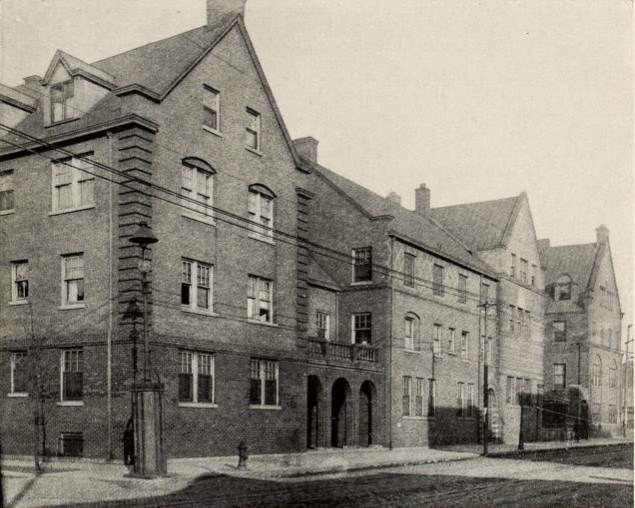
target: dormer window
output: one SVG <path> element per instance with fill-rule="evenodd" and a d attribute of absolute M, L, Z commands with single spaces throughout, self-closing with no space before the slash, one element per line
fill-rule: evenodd
<path fill-rule="evenodd" d="M 565 275 L 561 275 L 557 280 L 555 285 L 555 289 L 554 293 L 555 301 L 566 300 L 571 300 L 571 280 L 569 276 Z"/>
<path fill-rule="evenodd" d="M 74 84 L 72 80 L 62 82 L 50 86 L 51 108 L 51 122 L 53 123 L 63 121 L 74 117 L 74 109 L 73 105 L 74 97 Z"/>

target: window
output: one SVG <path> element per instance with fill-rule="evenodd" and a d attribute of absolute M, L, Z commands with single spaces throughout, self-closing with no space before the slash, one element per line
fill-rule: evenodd
<path fill-rule="evenodd" d="M 28 378 L 27 351 L 11 352 L 11 380 L 10 393 L 13 395 L 26 395 L 28 392 Z"/>
<path fill-rule="evenodd" d="M 184 206 L 184 215 L 198 219 L 209 220 L 213 215 L 213 177 L 214 173 L 211 167 L 202 161 L 192 158 L 185 158 L 182 166 L 181 193 L 183 206 Z"/>
<path fill-rule="evenodd" d="M 353 249 L 353 282 L 365 282 L 372 281 L 372 247 L 361 248 Z"/>
<path fill-rule="evenodd" d="M 81 401 L 83 398 L 83 351 L 79 349 L 62 350 L 62 368 L 61 383 L 62 387 L 61 392 L 61 401 Z"/>
<path fill-rule="evenodd" d="M 506 391 L 506 404 L 514 404 L 516 395 L 516 377 L 507 376 Z"/>
<path fill-rule="evenodd" d="M 523 387 L 524 387 L 523 380 L 522 378 L 516 378 L 516 385 L 515 404 L 520 405 L 522 405 Z"/>
<path fill-rule="evenodd" d="M 531 336 L 530 329 L 531 331 L 531 315 L 530 311 L 525 310 L 524 323 L 524 338 L 525 340 L 529 340 Z"/>
<path fill-rule="evenodd" d="M 403 386 L 402 409 L 402 416 L 410 416 L 411 410 L 410 406 L 411 400 L 411 384 L 412 378 L 408 376 L 403 376 Z"/>
<path fill-rule="evenodd" d="M 7 171 L 0 173 L 0 213 L 12 211 L 14 208 L 14 196 L 13 175 L 13 171 Z"/>
<path fill-rule="evenodd" d="M 517 258 L 516 254 L 512 253 L 511 256 L 511 268 L 510 273 L 511 277 L 516 277 L 517 271 Z"/>
<path fill-rule="evenodd" d="M 489 284 L 483 283 L 482 283 L 480 287 L 480 302 L 481 304 L 490 302 L 489 301 L 489 291 L 490 287 Z"/>
<path fill-rule="evenodd" d="M 566 364 L 553 364 L 553 370 L 554 388 L 559 389 L 564 389 L 566 386 Z"/>
<path fill-rule="evenodd" d="M 467 388 L 466 415 L 469 419 L 470 418 L 474 417 L 474 386 L 472 383 L 468 383 L 466 388 Z"/>
<path fill-rule="evenodd" d="M 415 331 L 415 320 L 412 316 L 407 316 L 404 321 L 404 326 L 405 348 L 407 350 L 411 350 L 411 351 L 415 349 L 414 337 Z"/>
<path fill-rule="evenodd" d="M 554 293 L 555 301 L 566 300 L 571 300 L 571 280 L 569 276 L 565 275 L 560 275 L 557 280 Z"/>
<path fill-rule="evenodd" d="M 511 336 L 515 335 L 515 321 L 514 317 L 515 311 L 515 307 L 512 305 L 510 305 L 510 309 L 509 330 Z"/>
<path fill-rule="evenodd" d="M 423 404 L 424 382 L 425 380 L 421 378 L 416 378 L 416 383 L 415 406 L 415 416 L 422 417 L 423 415 Z"/>
<path fill-rule="evenodd" d="M 69 210 L 74 208 L 89 207 L 94 205 L 94 177 L 92 164 L 84 159 L 73 158 L 55 162 L 52 165 L 53 177 L 52 175 L 53 190 L 52 207 L 53 211 Z M 88 154 L 81 157 L 85 157 L 91 154 Z"/>
<path fill-rule="evenodd" d="M 82 432 L 61 432 L 59 440 L 59 453 L 61 456 L 76 457 L 83 457 L 83 448 L 84 440 Z"/>
<path fill-rule="evenodd" d="M 597 387 L 601 386 L 601 361 L 598 355 L 594 359 L 592 367 L 592 385 Z"/>
<path fill-rule="evenodd" d="M 246 111 L 247 115 L 246 136 L 246 145 L 253 150 L 260 151 L 261 147 L 261 115 L 257 112 L 247 107 Z"/>
<path fill-rule="evenodd" d="M 274 222 L 273 203 L 275 195 L 270 190 L 263 186 L 257 185 L 252 185 L 249 190 L 248 199 L 248 217 L 251 222 L 250 229 L 256 234 L 262 237 L 272 238 L 273 234 Z"/>
<path fill-rule="evenodd" d="M 428 379 L 428 402 L 427 417 L 434 417 L 436 409 L 436 380 L 432 379 Z"/>
<path fill-rule="evenodd" d="M 330 339 L 330 335 L 329 331 L 330 327 L 330 315 L 327 313 L 318 311 L 316 314 L 316 322 L 317 336 L 322 339 L 328 340 Z"/>
<path fill-rule="evenodd" d="M 206 310 L 211 311 L 212 307 L 212 266 L 201 262 L 186 259 L 182 259 L 181 305 L 190 309 Z"/>
<path fill-rule="evenodd" d="M 468 359 L 469 355 L 469 332 L 465 331 L 462 331 L 461 338 L 461 358 L 464 359 Z"/>
<path fill-rule="evenodd" d="M 84 282 L 84 259 L 83 254 L 79 254 L 67 255 L 62 257 L 62 305 L 77 305 L 81 304 L 85 301 Z"/>
<path fill-rule="evenodd" d="M 534 287 L 536 286 L 536 282 L 537 266 L 534 264 L 532 264 L 531 267 L 531 286 Z"/>
<path fill-rule="evenodd" d="M 617 424 L 617 409 L 615 405 L 609 405 L 608 408 L 608 423 L 611 424 Z"/>
<path fill-rule="evenodd" d="M 450 353 L 455 353 L 456 351 L 456 330 L 453 328 L 449 328 L 448 349 Z"/>
<path fill-rule="evenodd" d="M 352 334 L 352 342 L 355 344 L 366 343 L 370 343 L 372 334 L 371 321 L 371 313 L 357 313 L 352 316 L 353 321 Z"/>
<path fill-rule="evenodd" d="M 465 383 L 461 382 L 457 382 L 457 416 L 461 418 L 467 416 L 466 395 L 466 388 Z"/>
<path fill-rule="evenodd" d="M 601 421 L 601 405 L 598 403 L 593 403 L 592 406 L 592 419 L 593 423 L 600 423 Z"/>
<path fill-rule="evenodd" d="M 521 280 L 526 283 L 528 280 L 528 261 L 525 259 L 521 259 Z"/>
<path fill-rule="evenodd" d="M 553 338 L 555 342 L 566 342 L 566 321 L 553 321 Z"/>
<path fill-rule="evenodd" d="M 413 254 L 404 253 L 404 285 L 408 287 L 415 287 L 415 262 L 416 258 Z"/>
<path fill-rule="evenodd" d="M 434 355 L 441 355 L 441 324 L 434 324 L 433 331 L 433 335 L 432 350 Z"/>
<path fill-rule="evenodd" d="M 433 267 L 433 295 L 443 296 L 444 292 L 443 280 L 443 276 L 444 270 L 442 266 L 434 264 Z"/>
<path fill-rule="evenodd" d="M 466 303 L 467 299 L 467 276 L 461 275 L 459 275 L 458 286 L 458 303 Z"/>
<path fill-rule="evenodd" d="M 220 133 L 220 92 L 211 87 L 204 85 L 205 93 L 203 101 L 203 125 L 207 128 Z"/>
<path fill-rule="evenodd" d="M 609 371 L 609 387 L 612 388 L 617 388 L 617 367 L 615 363 L 615 362 L 612 363 L 614 364 L 610 366 Z"/>
<path fill-rule="evenodd" d="M 211 354 L 188 352 L 180 352 L 179 394 L 179 402 L 214 404 L 214 380 L 215 376 L 214 367 L 214 358 Z"/>
<path fill-rule="evenodd" d="M 73 118 L 75 109 L 74 106 L 74 84 L 72 80 L 67 81 L 50 86 L 51 111 L 51 122 L 58 122 Z"/>
<path fill-rule="evenodd" d="M 250 275 L 248 278 L 248 318 L 256 321 L 269 323 L 273 323 L 273 282 L 262 278 Z"/>
<path fill-rule="evenodd" d="M 28 261 L 11 262 L 11 279 L 12 284 L 11 291 L 11 302 L 27 302 L 29 297 L 29 286 Z"/>
<path fill-rule="evenodd" d="M 279 369 L 278 362 L 268 360 L 252 359 L 251 362 L 250 405 L 265 406 L 279 406 Z"/>

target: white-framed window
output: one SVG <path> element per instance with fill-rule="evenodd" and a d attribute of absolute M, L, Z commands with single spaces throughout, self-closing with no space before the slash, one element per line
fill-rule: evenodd
<path fill-rule="evenodd" d="M 248 218 L 250 222 L 249 226 L 252 232 L 259 236 L 269 238 L 273 238 L 274 218 L 274 209 L 273 207 L 275 195 L 265 187 L 258 185 L 252 185 L 249 190 L 248 197 Z"/>
<path fill-rule="evenodd" d="M 424 384 L 425 380 L 422 378 L 416 378 L 415 404 L 415 416 L 422 417 L 423 415 L 423 406 Z"/>
<path fill-rule="evenodd" d="M 441 324 L 433 324 L 433 333 L 432 348 L 433 354 L 437 356 L 441 354 Z"/>
<path fill-rule="evenodd" d="M 179 394 L 179 402 L 206 404 L 214 404 L 215 400 L 215 379 L 214 356 L 207 353 L 184 351 L 180 351 Z"/>
<path fill-rule="evenodd" d="M 83 351 L 79 348 L 63 350 L 61 354 L 61 401 L 82 401 L 83 397 Z"/>
<path fill-rule="evenodd" d="M 71 158 L 58 161 L 52 163 L 52 183 L 53 187 L 52 206 L 53 211 L 62 211 L 93 206 L 95 204 L 94 197 L 94 166 L 90 163 L 82 158 L 93 154 L 86 154 L 79 158 Z"/>
<path fill-rule="evenodd" d="M 209 220 L 213 217 L 213 179 L 214 173 L 207 169 L 203 169 L 194 165 L 193 163 L 187 162 L 182 165 L 181 188 L 182 201 L 184 208 L 184 215 L 193 217 L 198 219 Z"/>
<path fill-rule="evenodd" d="M 211 265 L 197 261 L 186 259 L 182 259 L 182 266 L 181 297 L 181 305 L 188 308 L 196 310 L 211 311 L 212 307 L 213 267 Z"/>
<path fill-rule="evenodd" d="M 85 300 L 84 279 L 84 257 L 82 252 L 76 254 L 66 255 L 62 256 L 62 306 L 69 306 L 83 304 Z"/>
<path fill-rule="evenodd" d="M 462 331 L 461 338 L 461 358 L 464 359 L 468 359 L 469 357 L 469 332 L 466 331 Z"/>
<path fill-rule="evenodd" d="M 353 249 L 353 282 L 368 282 L 372 281 L 372 247 L 364 247 L 362 248 L 357 248 Z"/>
<path fill-rule="evenodd" d="M 250 108 L 246 108 L 246 146 L 254 150 L 259 151 L 261 150 L 261 114 Z"/>
<path fill-rule="evenodd" d="M 0 213 L 13 211 L 15 206 L 14 197 L 14 193 L 13 170 L 0 172 Z"/>
<path fill-rule="evenodd" d="M 444 296 L 444 267 L 440 265 L 434 264 L 433 267 L 433 294 L 439 296 Z"/>
<path fill-rule="evenodd" d="M 10 392 L 11 395 L 28 395 L 28 364 L 27 366 L 28 355 L 26 351 L 16 351 L 11 353 L 11 369 Z"/>
<path fill-rule="evenodd" d="M 219 133 L 221 129 L 220 119 L 221 121 L 220 108 L 221 95 L 219 91 L 207 85 L 204 85 L 203 112 L 203 126 L 208 129 Z"/>
<path fill-rule="evenodd" d="M 404 320 L 404 341 L 406 350 L 415 351 L 415 318 L 412 316 L 406 316 Z"/>
<path fill-rule="evenodd" d="M 468 277 L 460 274 L 458 281 L 458 303 L 467 303 L 467 283 Z"/>
<path fill-rule="evenodd" d="M 273 323 L 273 281 L 259 277 L 250 275 L 248 277 L 248 296 L 247 303 L 248 319 L 266 323 Z"/>
<path fill-rule="evenodd" d="M 366 312 L 362 313 L 354 313 L 352 316 L 352 343 L 357 344 L 367 344 L 371 343 L 372 333 L 372 316 L 370 312 Z"/>
<path fill-rule="evenodd" d="M 67 81 L 51 85 L 50 90 L 51 116 L 51 123 L 58 122 L 75 117 L 74 98 L 74 83 L 72 79 Z"/>
<path fill-rule="evenodd" d="M 561 389 L 566 388 L 566 364 L 553 364 L 553 370 L 554 388 Z"/>
<path fill-rule="evenodd" d="M 451 354 L 456 352 L 456 332 L 455 328 L 449 328 L 448 335 L 448 350 Z"/>
<path fill-rule="evenodd" d="M 412 378 L 409 376 L 403 376 L 403 385 L 402 408 L 402 416 L 411 416 L 411 392 Z"/>
<path fill-rule="evenodd" d="M 416 274 L 415 268 L 416 258 L 413 254 L 405 253 L 404 256 L 404 285 L 408 287 L 414 287 Z"/>
<path fill-rule="evenodd" d="M 322 339 L 329 340 L 330 338 L 330 314 L 322 311 L 316 311 L 316 324 L 317 336 Z"/>
<path fill-rule="evenodd" d="M 251 359 L 250 366 L 251 364 L 250 392 L 249 403 L 253 406 L 279 406 L 279 366 L 277 361 L 258 359 Z"/>
<path fill-rule="evenodd" d="M 427 417 L 434 417 L 436 413 L 436 379 L 428 379 L 428 394 Z"/>
<path fill-rule="evenodd" d="M 16 261 L 11 263 L 11 302 L 28 302 L 29 296 L 29 278 L 28 261 L 24 260 L 22 261 Z"/>

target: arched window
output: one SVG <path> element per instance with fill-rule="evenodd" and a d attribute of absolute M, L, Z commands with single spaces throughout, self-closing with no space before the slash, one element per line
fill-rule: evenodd
<path fill-rule="evenodd" d="M 250 221 L 250 228 L 257 237 L 273 238 L 274 220 L 274 200 L 276 196 L 268 187 L 260 184 L 252 184 L 248 190 L 248 217 Z"/>
<path fill-rule="evenodd" d="M 571 300 L 571 279 L 568 275 L 564 275 L 564 274 L 559 276 L 556 282 L 554 295 L 555 301 L 566 300 Z"/>
<path fill-rule="evenodd" d="M 216 172 L 214 168 L 205 161 L 196 157 L 186 157 L 182 159 L 182 174 L 181 185 L 182 205 L 184 209 L 183 215 L 199 220 L 210 221 L 213 216 L 213 177 Z"/>
<path fill-rule="evenodd" d="M 596 355 L 593 361 L 592 368 L 592 385 L 597 387 L 601 386 L 602 369 L 601 365 L 601 361 L 600 357 Z"/>
<path fill-rule="evenodd" d="M 406 350 L 415 351 L 419 351 L 420 349 L 419 318 L 414 313 L 407 313 L 404 319 L 404 346 Z"/>

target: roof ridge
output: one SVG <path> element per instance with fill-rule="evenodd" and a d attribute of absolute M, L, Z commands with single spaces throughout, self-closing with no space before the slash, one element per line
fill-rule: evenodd
<path fill-rule="evenodd" d="M 594 242 L 588 242 L 590 243 L 570 244 L 554 246 L 549 246 L 549 249 L 567 248 L 576 247 L 592 247 L 590 246 L 596 247 L 598 243 Z"/>
<path fill-rule="evenodd" d="M 475 205 L 477 204 L 492 203 L 511 200 L 515 200 L 519 198 L 523 193 L 519 193 L 518 195 L 495 199 L 489 200 L 477 201 L 464 203 L 460 203 L 438 207 L 431 208 L 433 210 L 446 209 L 455 207 Z"/>

